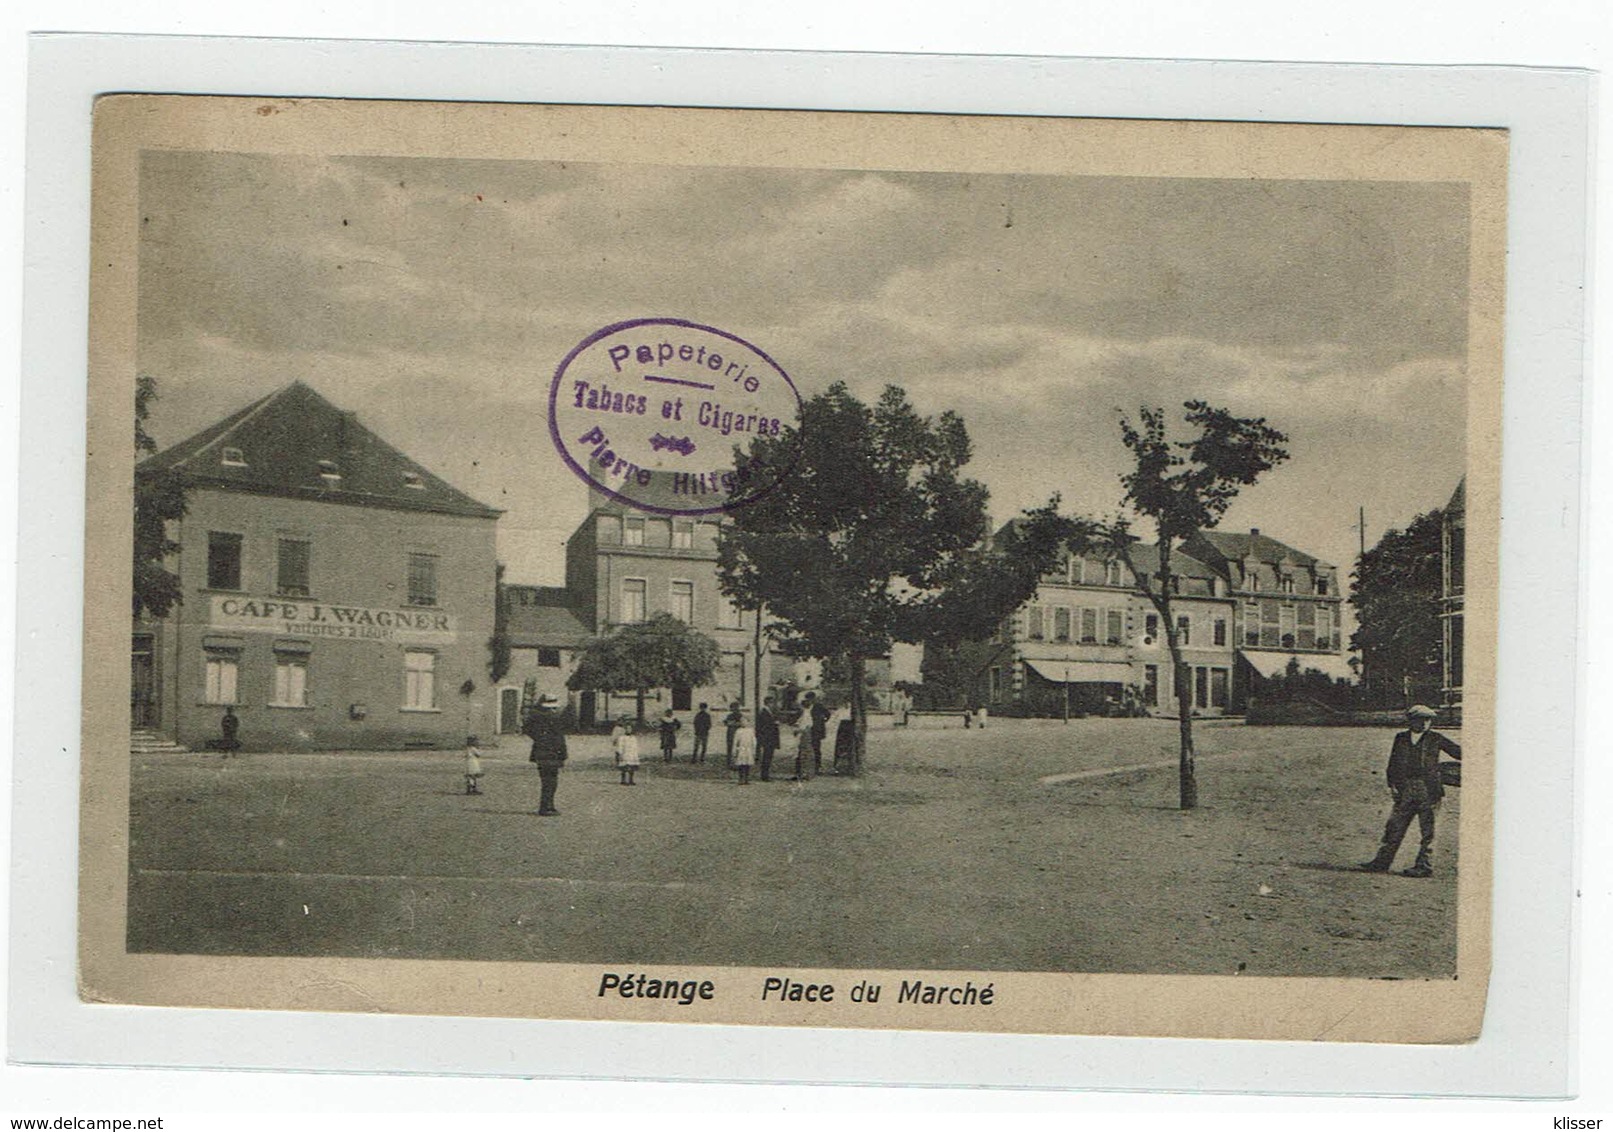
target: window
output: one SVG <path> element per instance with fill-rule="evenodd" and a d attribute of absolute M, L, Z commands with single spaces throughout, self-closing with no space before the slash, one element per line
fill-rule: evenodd
<path fill-rule="evenodd" d="M 1285 574 L 1280 579 L 1280 592 L 1287 594 L 1291 594 L 1295 593 L 1295 578 L 1290 574 Z"/>
<path fill-rule="evenodd" d="M 1097 610 L 1089 608 L 1081 609 L 1081 643 L 1097 643 Z"/>
<path fill-rule="evenodd" d="M 1244 644 L 1249 647 L 1257 647 L 1260 643 L 1260 608 L 1258 603 L 1248 602 L 1243 605 Z"/>
<path fill-rule="evenodd" d="M 1110 645 L 1118 645 L 1123 643 L 1124 633 L 1124 618 L 1123 611 L 1118 609 L 1109 609 L 1106 615 L 1106 643 Z"/>
<path fill-rule="evenodd" d="M 403 705 L 404 710 L 435 710 L 435 666 L 436 654 L 428 651 L 405 651 L 405 687 Z"/>
<path fill-rule="evenodd" d="M 1040 640 L 1044 638 L 1043 612 L 1042 607 L 1031 605 L 1028 612 L 1028 637 L 1032 640 Z"/>
<path fill-rule="evenodd" d="M 999 702 L 1002 696 L 1001 668 L 994 666 L 988 669 L 989 698 L 992 703 Z"/>
<path fill-rule="evenodd" d="M 1148 614 L 1145 619 L 1145 637 L 1151 642 L 1157 640 L 1159 635 L 1159 620 L 1157 614 Z"/>
<path fill-rule="evenodd" d="M 1177 633 L 1179 646 L 1185 647 L 1191 644 L 1191 617 L 1187 615 L 1180 615 L 1177 620 Z"/>
<path fill-rule="evenodd" d="M 236 447 L 226 447 L 222 449 L 221 462 L 224 466 L 240 467 L 248 466 L 243 451 Z"/>
<path fill-rule="evenodd" d="M 1194 705 L 1199 708 L 1209 707 L 1208 688 L 1208 669 L 1201 666 L 1194 669 L 1195 682 L 1194 687 Z"/>
<path fill-rule="evenodd" d="M 597 531 L 598 541 L 603 544 L 620 544 L 622 540 L 622 525 L 620 517 L 612 515 L 599 515 L 597 522 Z"/>
<path fill-rule="evenodd" d="M 722 628 L 735 629 L 742 628 L 742 612 L 732 599 L 726 595 L 718 594 L 717 627 Z"/>
<path fill-rule="evenodd" d="M 1213 644 L 1217 646 L 1225 646 L 1227 643 L 1227 620 L 1223 617 L 1216 617 L 1213 621 Z"/>
<path fill-rule="evenodd" d="M 692 581 L 672 581 L 670 586 L 671 610 L 673 616 L 687 624 L 694 623 L 694 585 Z"/>
<path fill-rule="evenodd" d="M 561 652 L 560 648 L 540 647 L 537 651 L 537 663 L 538 667 L 555 668 L 561 667 Z"/>
<path fill-rule="evenodd" d="M 1321 596 L 1326 596 L 1329 591 L 1329 577 L 1325 574 L 1317 574 L 1315 580 L 1315 592 Z"/>
<path fill-rule="evenodd" d="M 1329 608 L 1324 606 L 1317 609 L 1316 616 L 1317 623 L 1316 630 L 1316 645 L 1317 649 L 1331 650 L 1336 646 L 1333 637 L 1333 611 Z"/>
<path fill-rule="evenodd" d="M 1111 559 L 1105 565 L 1105 581 L 1107 585 L 1117 586 L 1122 584 L 1122 565 L 1118 559 Z"/>
<path fill-rule="evenodd" d="M 418 606 L 435 606 L 438 600 L 437 585 L 437 555 L 411 552 L 408 557 L 408 604 Z"/>
<path fill-rule="evenodd" d="M 403 476 L 404 486 L 411 489 L 424 491 L 426 486 L 423 478 L 421 474 L 413 472 L 406 472 Z"/>
<path fill-rule="evenodd" d="M 623 545 L 634 546 L 644 546 L 645 519 L 629 517 L 625 519 L 625 525 Z"/>
<path fill-rule="evenodd" d="M 1280 610 L 1280 640 L 1283 648 L 1295 648 L 1295 610 L 1292 604 L 1283 604 Z"/>
<path fill-rule="evenodd" d="M 209 649 L 206 654 L 204 701 L 209 704 L 235 704 L 239 702 L 237 697 L 239 662 L 239 652 L 234 650 Z"/>
<path fill-rule="evenodd" d="M 305 540 L 281 538 L 278 542 L 277 567 L 277 592 L 284 596 L 306 597 L 310 592 L 310 543 Z"/>
<path fill-rule="evenodd" d="M 1211 668 L 1210 673 L 1210 707 L 1225 708 L 1229 705 L 1229 670 L 1225 668 Z"/>
<path fill-rule="evenodd" d="M 271 702 L 273 706 L 288 707 L 307 707 L 306 695 L 307 687 L 307 655 L 277 652 L 275 656 L 275 685 Z"/>
<path fill-rule="evenodd" d="M 210 531 L 208 537 L 208 562 L 207 585 L 209 589 L 222 590 L 241 590 L 242 536 L 238 534 Z"/>
<path fill-rule="evenodd" d="M 622 584 L 621 622 L 626 623 L 636 623 L 646 620 L 646 581 L 642 579 L 625 579 Z"/>
<path fill-rule="evenodd" d="M 694 544 L 694 522 L 689 520 L 677 520 L 673 522 L 672 537 L 672 547 L 676 549 L 692 549 Z"/>
<path fill-rule="evenodd" d="M 1054 637 L 1057 641 L 1068 642 L 1071 636 L 1071 621 L 1070 610 L 1065 607 L 1059 607 L 1054 610 Z"/>
<path fill-rule="evenodd" d="M 1313 649 L 1317 647 L 1316 619 L 1316 607 L 1310 603 L 1303 603 L 1298 608 L 1297 627 L 1297 647 L 1304 649 Z"/>
<path fill-rule="evenodd" d="M 1261 619 L 1259 646 L 1267 649 L 1279 647 L 1279 609 L 1277 601 L 1263 600 L 1260 604 Z"/>
<path fill-rule="evenodd" d="M 1144 665 L 1144 680 L 1143 699 L 1145 704 L 1150 707 L 1157 707 L 1159 703 L 1159 667 L 1155 665 Z"/>
<path fill-rule="evenodd" d="M 1084 584 L 1087 578 L 1086 560 L 1082 557 L 1077 557 L 1072 559 L 1071 570 L 1071 583 Z"/>
<path fill-rule="evenodd" d="M 337 464 L 333 461 L 327 459 L 318 461 L 318 466 L 320 477 L 325 480 L 333 483 L 341 480 L 342 475 Z"/>

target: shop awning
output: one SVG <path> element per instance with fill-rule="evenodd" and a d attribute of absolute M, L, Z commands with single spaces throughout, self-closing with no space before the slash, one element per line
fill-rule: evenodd
<path fill-rule="evenodd" d="M 1088 683 L 1123 684 L 1129 682 L 1133 673 L 1130 664 L 1122 661 L 1107 662 L 1101 661 L 1063 661 L 1026 659 L 1024 663 L 1044 679 L 1054 683 Z"/>
<path fill-rule="evenodd" d="M 1333 679 L 1354 679 L 1353 675 L 1344 656 L 1336 654 L 1314 654 L 1274 651 L 1240 650 L 1240 655 L 1263 677 L 1279 676 L 1286 673 L 1291 660 L 1297 660 L 1301 672 L 1314 669 Z"/>

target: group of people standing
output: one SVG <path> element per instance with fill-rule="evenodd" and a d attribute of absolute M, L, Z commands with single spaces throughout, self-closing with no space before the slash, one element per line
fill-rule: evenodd
<path fill-rule="evenodd" d="M 736 701 L 723 718 L 726 766 L 737 772 L 739 785 L 750 784 L 752 770 L 758 770 L 761 781 L 772 781 L 774 761 L 786 740 L 793 745 L 794 760 L 791 781 L 805 781 L 822 772 L 823 748 L 833 714 L 813 692 L 807 692 L 798 710 L 784 717 L 769 700 L 754 715 Z M 612 750 L 622 785 L 633 785 L 641 759 L 634 717 L 622 715 L 612 731 Z M 710 706 L 701 702 L 692 720 L 693 745 L 690 761 L 694 766 L 707 762 L 714 719 Z M 672 709 L 667 709 L 655 724 L 662 761 L 669 764 L 675 760 L 682 723 Z M 845 717 L 839 728 L 834 754 L 836 768 L 850 760 L 850 714 L 842 709 Z"/>
<path fill-rule="evenodd" d="M 771 701 L 764 704 L 755 717 L 739 703 L 733 704 L 724 718 L 727 765 L 737 772 L 739 785 L 748 785 L 755 767 L 762 781 L 772 781 L 775 758 L 786 739 L 793 744 L 792 781 L 806 781 L 822 772 L 823 748 L 833 714 L 814 692 L 804 694 L 799 709 L 783 718 Z M 560 769 L 568 759 L 566 737 L 559 718 L 559 699 L 547 694 L 538 700 L 522 729 L 531 741 L 530 761 L 537 766 L 541 783 L 539 816 L 559 816 L 555 803 Z M 642 761 L 635 717 L 622 715 L 612 730 L 611 741 L 613 760 L 622 786 L 633 786 Z M 706 763 L 714 718 L 707 704 L 702 702 L 692 721 L 694 744 L 691 763 Z M 663 762 L 672 763 L 676 755 L 682 723 L 669 708 L 655 725 Z M 481 794 L 481 755 L 475 735 L 467 738 L 465 772 L 466 794 Z M 852 727 L 848 709 L 841 708 L 833 756 L 835 769 L 850 763 Z"/>

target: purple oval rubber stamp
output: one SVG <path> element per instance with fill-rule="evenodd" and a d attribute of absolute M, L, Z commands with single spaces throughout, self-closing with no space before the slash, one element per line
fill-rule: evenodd
<path fill-rule="evenodd" d="M 766 353 L 731 333 L 682 319 L 650 318 L 617 323 L 590 334 L 558 365 L 551 388 L 549 417 L 552 440 L 564 461 L 594 488 L 637 509 L 664 514 L 705 514 L 739 507 L 768 492 L 792 466 L 798 447 L 793 441 L 767 447 L 778 455 L 751 465 L 742 476 L 736 473 L 736 448 L 749 454 L 755 437 L 795 438 L 801 402 L 791 379 Z"/>

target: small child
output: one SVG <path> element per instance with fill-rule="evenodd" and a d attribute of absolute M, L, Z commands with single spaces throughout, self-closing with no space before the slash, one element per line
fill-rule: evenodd
<path fill-rule="evenodd" d="M 620 777 L 620 784 L 626 786 L 635 785 L 634 776 L 640 764 L 639 742 L 634 730 L 633 720 L 629 717 L 624 716 L 618 722 L 612 732 L 612 743 L 615 761 Z"/>
<path fill-rule="evenodd" d="M 749 713 L 741 710 L 739 724 L 734 734 L 732 757 L 733 765 L 738 771 L 740 785 L 749 784 L 751 769 L 755 762 L 756 744 L 756 734 L 749 721 Z"/>
<path fill-rule="evenodd" d="M 481 795 L 481 782 L 483 771 L 478 744 L 478 738 L 472 735 L 467 737 L 466 743 L 464 777 L 465 781 L 465 794 L 470 795 Z"/>

